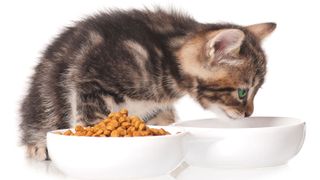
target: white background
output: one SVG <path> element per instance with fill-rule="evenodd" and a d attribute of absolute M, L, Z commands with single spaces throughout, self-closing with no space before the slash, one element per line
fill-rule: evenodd
<path fill-rule="evenodd" d="M 28 80 L 31 75 L 41 53 L 47 44 L 67 25 L 71 25 L 73 20 L 78 20 L 85 15 L 113 7 L 124 8 L 140 8 L 144 6 L 157 5 L 168 7 L 175 7 L 190 13 L 196 19 L 201 22 L 231 22 L 244 25 L 270 21 L 276 22 L 278 26 L 274 33 L 262 44 L 268 56 L 268 72 L 265 84 L 258 93 L 255 100 L 255 111 L 253 116 L 263 115 L 268 116 L 289 116 L 301 118 L 307 122 L 307 134 L 304 146 L 298 155 L 285 166 L 280 167 L 257 169 L 228 170 L 218 169 L 206 169 L 191 167 L 183 171 L 178 175 L 177 179 L 266 179 L 270 180 L 283 179 L 299 180 L 304 179 L 320 179 L 319 171 L 320 155 L 320 126 L 320 121 L 318 117 L 320 106 L 319 79 L 320 75 L 319 58 L 319 35 L 320 31 L 319 20 L 319 5 L 314 1 L 246 1 L 217 0 L 207 1 L 152 1 L 148 0 L 142 1 L 88 1 L 27 1 L 0 1 L 0 76 L 1 80 L 0 97 L 1 124 L 0 133 L 0 179 L 52 179 L 69 178 L 62 176 L 49 164 L 28 162 L 24 158 L 23 149 L 18 146 L 18 131 L 17 126 L 19 118 L 18 112 L 19 104 L 26 90 Z M 209 117 L 215 116 L 209 112 L 206 112 L 188 98 L 184 98 L 177 105 L 179 117 L 184 120 Z M 167 175 L 153 179 L 173 179 Z"/>

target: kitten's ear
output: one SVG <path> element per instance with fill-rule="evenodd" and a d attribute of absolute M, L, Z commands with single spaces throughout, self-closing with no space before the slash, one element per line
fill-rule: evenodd
<path fill-rule="evenodd" d="M 243 41 L 245 36 L 243 32 L 241 30 L 237 29 L 228 29 L 220 31 L 218 33 L 207 42 L 206 48 L 206 52 L 207 56 L 211 59 L 217 59 L 222 56 L 227 54 L 234 53 L 238 52 Z"/>
<path fill-rule="evenodd" d="M 268 36 L 269 35 L 274 31 L 276 27 L 276 23 L 268 22 L 270 23 L 264 23 L 256 24 L 248 26 L 245 27 L 259 39 L 261 40 Z"/>

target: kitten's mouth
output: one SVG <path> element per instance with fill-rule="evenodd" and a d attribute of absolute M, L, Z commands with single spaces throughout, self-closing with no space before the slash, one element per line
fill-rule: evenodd
<path fill-rule="evenodd" d="M 232 109 L 230 109 L 226 107 L 224 107 L 220 105 L 212 105 L 207 109 L 209 109 L 214 112 L 217 116 L 223 118 L 236 119 L 240 119 L 245 117 L 245 115 L 244 114 Z"/>
<path fill-rule="evenodd" d="M 234 110 L 224 110 L 225 113 L 229 118 L 234 119 L 240 119 L 245 117 L 245 115 L 244 114 Z"/>

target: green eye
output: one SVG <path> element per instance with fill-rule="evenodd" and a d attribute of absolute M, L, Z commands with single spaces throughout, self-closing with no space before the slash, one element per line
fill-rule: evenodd
<path fill-rule="evenodd" d="M 240 99 L 242 99 L 246 97 L 247 95 L 248 90 L 246 89 L 238 89 L 238 95 Z"/>

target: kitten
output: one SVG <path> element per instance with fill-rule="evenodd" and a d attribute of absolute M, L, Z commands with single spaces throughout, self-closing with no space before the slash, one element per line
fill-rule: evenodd
<path fill-rule="evenodd" d="M 97 14 L 77 23 L 72 27 L 67 28 L 46 50 L 35 70 L 28 93 L 23 102 L 21 109 L 22 121 L 20 125 L 22 132 L 22 143 L 27 147 L 28 155 L 33 158 L 43 160 L 48 158 L 46 151 L 46 132 L 57 129 L 69 128 L 78 123 L 85 125 L 91 125 L 104 118 L 112 111 L 117 111 L 121 108 L 127 108 L 131 114 L 139 115 L 149 124 L 166 125 L 174 122 L 174 110 L 172 104 L 187 93 L 200 103 L 206 109 L 213 109 L 217 108 L 225 112 L 230 118 L 238 118 L 250 116 L 253 111 L 253 99 L 259 88 L 263 83 L 266 72 L 266 59 L 259 43 L 277 27 L 274 23 L 264 23 L 244 27 L 232 24 L 205 24 L 197 22 L 189 16 L 175 12 L 169 12 L 159 9 L 154 11 L 145 10 L 115 11 Z"/>

